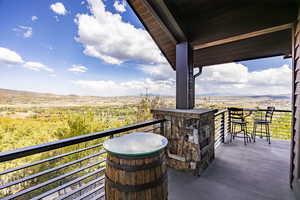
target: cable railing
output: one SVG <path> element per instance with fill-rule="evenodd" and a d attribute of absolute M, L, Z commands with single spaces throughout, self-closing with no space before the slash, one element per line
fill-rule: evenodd
<path fill-rule="evenodd" d="M 221 110 L 216 113 L 215 114 L 215 148 L 217 148 L 220 144 L 225 142 L 226 135 L 228 134 L 229 119 L 228 118 L 228 112 L 225 108 L 224 110 Z"/>
<path fill-rule="evenodd" d="M 292 123 L 291 124 L 292 116 L 292 112 L 289 110 L 274 110 L 272 121 L 270 124 L 270 133 L 272 139 L 289 140 L 291 139 Z M 225 143 L 227 135 L 230 134 L 231 128 L 230 109 L 221 110 L 215 114 L 215 147 L 218 147 L 221 143 Z M 244 115 L 248 117 L 244 118 L 247 122 L 247 131 L 250 136 L 253 132 L 253 124 L 256 119 L 263 119 L 267 110 L 265 109 L 252 109 L 246 108 L 248 109 L 240 108 L 244 111 Z M 266 137 L 265 133 L 260 133 L 265 131 L 263 126 L 259 126 L 256 128 L 257 132 L 257 137 Z"/>
<path fill-rule="evenodd" d="M 271 137 L 272 139 L 289 140 L 291 139 L 292 124 L 291 119 L 292 121 L 292 112 L 289 110 L 275 110 L 273 114 L 272 121 L 270 124 L 270 131 Z M 251 113 L 252 111 L 252 114 L 248 117 L 246 119 L 248 123 L 247 127 L 247 131 L 251 133 L 253 132 L 253 123 L 255 119 L 263 119 L 267 110 L 265 109 L 253 109 L 251 112 L 251 109 L 245 109 L 245 112 Z M 258 126 L 257 129 L 260 133 L 262 129 L 263 130 L 264 127 Z M 257 136 L 265 136 L 265 134 L 258 133 Z"/>
<path fill-rule="evenodd" d="M 104 199 L 104 180 L 106 157 L 106 153 L 103 147 L 103 142 L 108 139 L 135 131 L 152 132 L 160 134 L 164 134 L 167 119 L 160 119 L 136 124 L 110 130 L 88 134 L 24 148 L 0 153 L 0 199 L 93 199 Z M 291 121 L 292 115 L 291 111 L 285 110 L 275 110 L 270 128 L 272 138 L 287 140 L 291 138 Z M 215 148 L 219 147 L 220 144 L 228 142 L 227 135 L 230 134 L 230 113 L 228 109 L 224 109 L 215 114 Z M 255 119 L 264 116 L 266 109 L 243 109 L 247 116 L 247 131 L 251 134 L 253 130 L 253 123 Z M 261 135 L 257 134 L 258 138 Z"/>
<path fill-rule="evenodd" d="M 163 129 L 165 120 L 154 120 L 105 131 L 88 134 L 39 145 L 32 146 L 7 152 L 0 153 L 0 162 L 1 166 L 0 179 L 0 199 L 89 199 L 91 198 L 104 199 L 104 180 L 106 153 L 102 146 L 103 142 L 109 138 L 125 134 L 129 132 L 137 131 L 161 133 Z"/>

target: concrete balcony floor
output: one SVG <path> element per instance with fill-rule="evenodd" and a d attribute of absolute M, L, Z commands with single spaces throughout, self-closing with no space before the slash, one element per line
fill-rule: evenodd
<path fill-rule="evenodd" d="M 189 173 L 181 172 L 169 169 L 169 199 L 172 200 L 296 200 L 289 186 L 290 154 L 290 142 L 272 139 L 270 146 L 265 139 L 257 139 L 255 143 L 250 143 L 246 146 L 244 146 L 242 139 L 235 139 L 232 143 L 222 144 L 217 148 L 214 161 L 204 172 L 200 177 L 196 177 Z"/>

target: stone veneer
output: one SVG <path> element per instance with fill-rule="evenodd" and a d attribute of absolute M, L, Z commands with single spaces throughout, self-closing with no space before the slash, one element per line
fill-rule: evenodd
<path fill-rule="evenodd" d="M 164 118 L 168 120 L 168 122 L 164 123 L 164 136 L 170 141 L 167 149 L 168 153 L 168 158 L 167 162 L 169 167 L 180 170 L 193 171 L 198 175 L 209 165 L 214 158 L 214 114 L 217 110 L 205 109 L 190 109 L 190 110 L 170 108 L 160 108 L 156 109 L 152 109 L 151 111 L 155 119 L 160 119 Z"/>

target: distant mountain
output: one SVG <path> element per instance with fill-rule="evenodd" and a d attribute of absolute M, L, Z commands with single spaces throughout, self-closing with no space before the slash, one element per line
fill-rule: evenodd
<path fill-rule="evenodd" d="M 6 89 L 0 89 L 0 107 L 13 106 L 19 107 L 26 106 L 39 106 L 43 107 L 56 106 L 60 107 L 61 106 L 119 106 L 131 104 L 137 104 L 141 97 L 137 96 L 133 97 L 133 96 L 108 97 L 92 96 L 82 96 L 73 94 L 67 95 L 62 95 L 47 93 L 42 93 L 27 91 L 16 90 Z"/>
<path fill-rule="evenodd" d="M 280 99 L 287 99 L 291 98 L 291 95 L 286 95 L 288 94 L 284 95 L 258 95 L 250 96 L 248 97 L 255 98 L 265 98 Z"/>
<path fill-rule="evenodd" d="M 42 93 L 27 91 L 17 90 L 5 89 L 1 89 L 0 87 L 0 96 L 7 95 L 11 95 L 26 96 L 38 96 L 45 95 L 49 96 L 54 95 L 52 96 L 57 96 L 57 95 L 49 93 Z"/>
<path fill-rule="evenodd" d="M 238 95 L 227 95 L 222 97 L 227 97 L 229 98 L 231 97 L 236 98 L 240 98 L 238 97 L 243 98 L 243 97 L 252 98 L 262 98 L 279 99 L 287 99 L 291 98 L 291 94 L 282 94 L 278 95 L 246 95 L 242 96 Z M 221 96 L 215 93 L 208 93 L 210 94 L 196 95 L 198 97 L 214 97 Z"/>
<path fill-rule="evenodd" d="M 5 89 L 0 88 L 0 97 L 9 96 L 23 96 L 40 97 L 44 97 L 46 96 L 50 98 L 53 97 L 69 97 L 73 98 L 84 97 L 89 97 L 100 98 L 102 97 L 96 96 L 82 96 L 74 94 L 64 95 L 55 94 L 51 93 L 43 93 L 28 91 L 17 90 Z M 282 94 L 278 95 L 252 95 L 246 96 L 232 95 L 234 96 L 228 95 L 223 96 L 226 97 L 235 97 L 235 98 L 239 97 L 258 98 L 265 98 L 282 99 L 286 99 L 291 97 L 291 95 L 289 94 Z M 196 97 L 208 97 L 221 96 L 215 93 L 210 93 L 208 94 L 196 95 Z M 149 93 L 148 96 L 165 96 L 163 95 L 156 94 L 152 93 Z M 141 94 L 140 96 L 145 96 Z"/>
<path fill-rule="evenodd" d="M 146 95 L 134 96 L 113 96 L 109 97 L 91 96 L 82 96 L 73 94 L 67 95 L 62 95 L 47 93 L 42 93 L 27 91 L 4 89 L 0 89 L 0 107 L 11 106 L 19 107 L 26 106 L 40 106 L 44 107 L 55 106 L 110 106 L 135 105 L 139 103 L 140 99 Z M 223 96 L 215 95 L 209 94 L 211 95 L 196 95 L 196 101 L 214 104 L 219 104 L 226 105 L 235 102 L 235 104 L 247 102 L 251 102 L 252 107 L 253 102 L 258 102 L 257 104 L 261 105 L 265 105 L 265 101 L 274 100 L 278 100 L 284 104 L 284 105 L 280 107 L 285 107 L 286 101 L 290 102 L 290 95 L 283 94 L 281 95 L 263 95 L 241 96 Z M 166 102 L 173 105 L 175 102 L 175 96 L 166 96 L 149 93 L 148 95 L 149 97 L 156 96 L 160 96 Z"/>

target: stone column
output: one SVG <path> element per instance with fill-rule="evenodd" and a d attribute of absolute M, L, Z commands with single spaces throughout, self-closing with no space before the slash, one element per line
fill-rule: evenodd
<path fill-rule="evenodd" d="M 203 109 L 188 109 L 163 108 L 159 109 L 154 109 L 151 111 L 155 119 L 160 119 L 164 118 L 168 120 L 164 128 L 164 136 L 170 141 L 167 149 L 168 155 L 167 163 L 169 167 L 180 170 L 189 171 L 194 171 L 198 176 L 209 165 L 214 158 L 214 116 L 215 110 Z"/>

